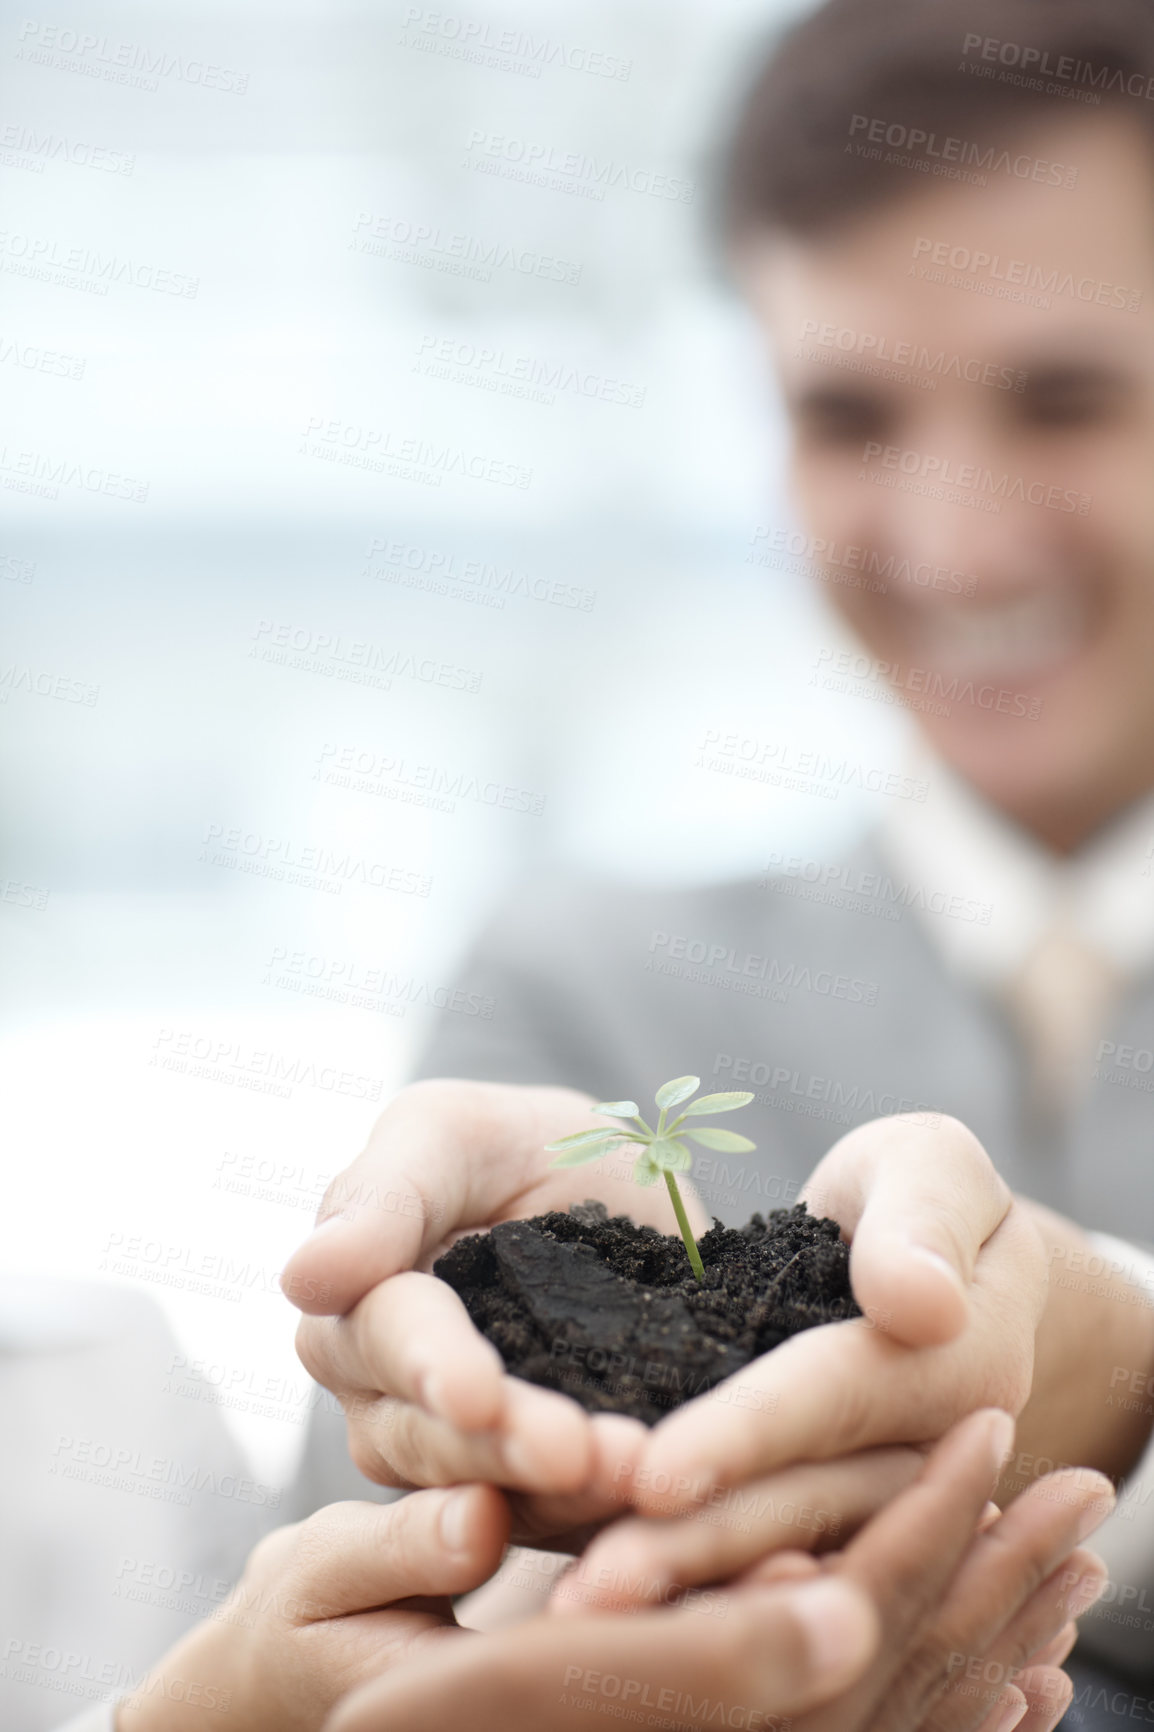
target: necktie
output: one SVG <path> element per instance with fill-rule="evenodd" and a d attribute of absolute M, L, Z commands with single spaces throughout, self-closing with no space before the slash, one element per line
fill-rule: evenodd
<path fill-rule="evenodd" d="M 1006 989 L 1007 1006 L 1022 1038 L 1028 1065 L 1028 1100 L 1034 1118 L 1052 1129 L 1066 1120 L 1088 1086 L 1093 1066 L 1093 1046 L 1121 984 L 1120 972 L 1078 933 L 1070 919 L 1063 914 L 1050 925 Z"/>

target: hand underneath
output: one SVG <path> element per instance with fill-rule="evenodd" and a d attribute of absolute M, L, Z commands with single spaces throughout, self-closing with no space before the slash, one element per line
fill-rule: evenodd
<path fill-rule="evenodd" d="M 798 1732 L 962 1732 L 1020 1722 L 1024 1732 L 1049 1732 L 1069 1701 L 1069 1685 L 1057 1669 L 1073 1640 L 1071 1622 L 1106 1582 L 1103 1565 L 1077 1545 L 1111 1506 L 1111 1487 L 1096 1476 L 1058 1476 L 1040 1483 L 992 1526 L 987 1504 L 1011 1430 L 1005 1415 L 982 1412 L 961 1423 L 935 1451 L 917 1479 L 840 1554 L 821 1562 L 799 1553 L 777 1553 L 720 1593 L 633 1615 L 542 1616 L 507 1632 L 447 1646 L 432 1662 L 417 1658 L 351 1695 L 335 1712 L 325 1732 L 437 1732 L 464 1724 L 474 1732 L 562 1732 L 604 1726 L 606 1713 L 693 1728 L 722 1725 L 769 1729 L 787 1715 Z"/>
<path fill-rule="evenodd" d="M 477 1588 L 497 1568 L 508 1532 L 508 1512 L 501 1494 L 486 1485 L 417 1494 L 390 1504 L 348 1503 L 329 1506 L 301 1523 L 274 1531 L 254 1548 L 239 1586 L 215 1614 L 178 1643 L 116 1712 L 116 1732 L 205 1732 L 222 1726 L 240 1732 L 317 1732 L 334 1702 L 352 1687 L 463 1632 L 457 1629 L 449 1597 Z"/>

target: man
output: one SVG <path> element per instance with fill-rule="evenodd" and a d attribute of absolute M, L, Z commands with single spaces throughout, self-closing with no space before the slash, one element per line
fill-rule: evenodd
<path fill-rule="evenodd" d="M 1008 1184 L 1091 1229 L 1139 1240 L 1153 1238 L 1147 1160 L 1154 1044 L 1154 493 L 1154 13 L 1136 0 L 833 0 L 793 32 L 752 90 L 730 150 L 726 210 L 734 268 L 775 354 L 793 430 L 793 479 L 808 531 L 824 549 L 823 587 L 865 647 L 860 663 L 828 651 L 813 672 L 875 701 L 891 692 L 914 711 L 926 756 L 880 830 L 846 859 L 784 861 L 762 882 L 657 894 L 560 883 L 531 885 L 492 926 L 466 971 L 465 987 L 493 998 L 493 1019 L 475 1028 L 445 1017 L 420 1074 L 531 1085 L 532 1102 L 470 1094 L 471 1143 L 499 1165 L 502 1135 L 512 1150 L 503 1191 L 478 1215 L 466 1135 L 448 1095 L 418 1095 L 381 1135 L 378 1173 L 395 1172 L 405 1134 L 430 1169 L 417 1189 L 442 1215 L 411 1247 L 413 1261 L 448 1229 L 522 1210 L 513 1170 L 536 1134 L 581 1128 L 542 1085 L 571 1084 L 600 1099 L 650 1091 L 667 1076 L 699 1067 L 717 1088 L 753 1086 L 757 1157 L 695 1166 L 705 1207 L 731 1220 L 793 1200 L 837 1127 L 896 1111 L 950 1114 L 977 1135 Z M 1147 1267 L 1139 1253 L 1085 1245 L 1034 1212 L 1049 1264 L 1046 1315 L 1075 1291 L 1088 1328 L 1104 1331 L 1097 1373 L 1090 1340 L 1076 1347 L 1093 1387 L 1095 1438 L 1077 1458 L 1126 1472 L 1150 1430 L 1150 1337 L 1110 1335 L 1125 1307 L 1142 1310 Z M 1136 1498 L 1105 1530 L 1120 1600 L 1154 1597 L 1154 1551 L 1143 1468 Z M 1076 1326 L 1040 1336 L 1035 1386 L 1071 1409 L 1043 1437 L 1073 1438 L 1085 1389 L 1065 1355 Z M 1093 1631 L 1098 1650 L 1140 1671 L 1154 1668 L 1150 1632 L 1109 1605 Z M 348 1263 L 350 1306 L 403 1262 L 395 1230 L 387 1258 Z M 960 1162 L 979 1198 L 990 1182 L 979 1162 L 926 1125 L 925 1161 Z M 415 1408 L 469 1431 L 466 1392 L 411 1391 Z M 328 1274 L 354 1244 L 347 1225 L 298 1267 Z M 303 1342 L 327 1382 L 340 1383 L 334 1348 L 306 1326 Z M 555 1411 L 539 1406 L 541 1448 L 576 1446 Z M 1030 1309 L 1024 1299 L 1007 1333 L 1024 1341 Z M 492 1464 L 530 1486 L 525 1460 Z M 386 1460 L 414 1425 L 408 1406 Z"/>
<path fill-rule="evenodd" d="M 841 0 L 799 27 L 753 93 L 731 154 L 729 216 L 736 268 L 775 350 L 794 433 L 793 480 L 810 532 L 847 561 L 824 589 L 912 710 L 928 752 L 919 781 L 856 855 L 816 863 L 826 894 L 810 898 L 812 863 L 784 861 L 776 877 L 684 896 L 536 882 L 507 905 L 467 970 L 494 1000 L 493 1019 L 479 1026 L 445 1015 L 419 1073 L 574 1084 L 605 1098 L 652 1087 L 698 1056 L 714 1086 L 757 1089 L 743 1127 L 770 1155 L 772 1172 L 737 1195 L 720 1164 L 697 1163 L 697 1185 L 736 1209 L 789 1199 L 844 1121 L 926 1106 L 957 1115 L 980 1137 L 1011 1184 L 1099 1229 L 1134 1233 L 1152 1119 L 1147 1101 L 1154 995 L 1154 460 L 1154 104 L 1120 96 L 1092 109 L 973 76 L 990 67 L 968 40 L 1042 44 L 1051 62 L 1154 69 L 1154 18 L 1142 0 L 983 0 Z M 1010 159 L 980 187 L 857 156 L 858 141 L 892 116 L 898 132 L 973 145 L 972 160 Z M 912 359 L 893 382 L 848 366 L 882 346 Z M 972 292 L 961 273 L 929 262 L 944 256 L 989 261 Z M 1052 285 L 1047 309 L 1018 299 L 1020 279 Z M 848 580 L 868 569 L 891 571 L 884 593 Z M 971 360 L 996 369 L 997 384 L 965 377 Z M 884 694 L 884 673 L 862 683 L 864 703 Z M 1054 164 L 1074 185 L 1045 184 Z"/>

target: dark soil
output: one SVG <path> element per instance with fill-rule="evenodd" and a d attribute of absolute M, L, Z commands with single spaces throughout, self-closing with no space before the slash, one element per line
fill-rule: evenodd
<path fill-rule="evenodd" d="M 603 1204 L 588 1201 L 569 1210 L 498 1224 L 490 1232 L 461 1239 L 434 1264 L 434 1272 L 458 1292 L 475 1324 L 498 1348 L 510 1373 L 567 1394 L 591 1412 L 615 1411 L 655 1424 L 667 1411 L 696 1396 L 801 1330 L 862 1315 L 850 1291 L 847 1248 L 834 1221 L 809 1216 L 804 1205 L 755 1216 L 739 1230 L 717 1223 L 698 1242 L 706 1280 L 696 1281 L 681 1239 L 617 1216 L 610 1218 Z"/>

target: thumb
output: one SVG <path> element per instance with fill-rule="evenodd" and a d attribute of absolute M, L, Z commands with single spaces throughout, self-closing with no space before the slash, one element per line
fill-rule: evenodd
<path fill-rule="evenodd" d="M 298 1526 L 298 1551 L 277 1582 L 280 1601 L 291 1623 L 307 1624 L 381 1608 L 396 1600 L 462 1594 L 484 1583 L 499 1565 L 509 1534 L 509 1510 L 499 1490 L 486 1484 L 416 1492 L 384 1505 L 366 1502 L 343 1502 L 323 1508 Z"/>
<path fill-rule="evenodd" d="M 851 1237 L 850 1272 L 854 1295 L 868 1318 L 882 1331 L 911 1346 L 939 1345 L 957 1338 L 970 1316 L 968 1294 L 980 1249 L 1006 1216 L 1013 1198 L 978 1140 L 961 1122 L 944 1115 L 912 1115 L 874 1121 L 858 1128 L 836 1144 L 812 1175 L 801 1196 L 813 1211 L 832 1216 Z"/>

